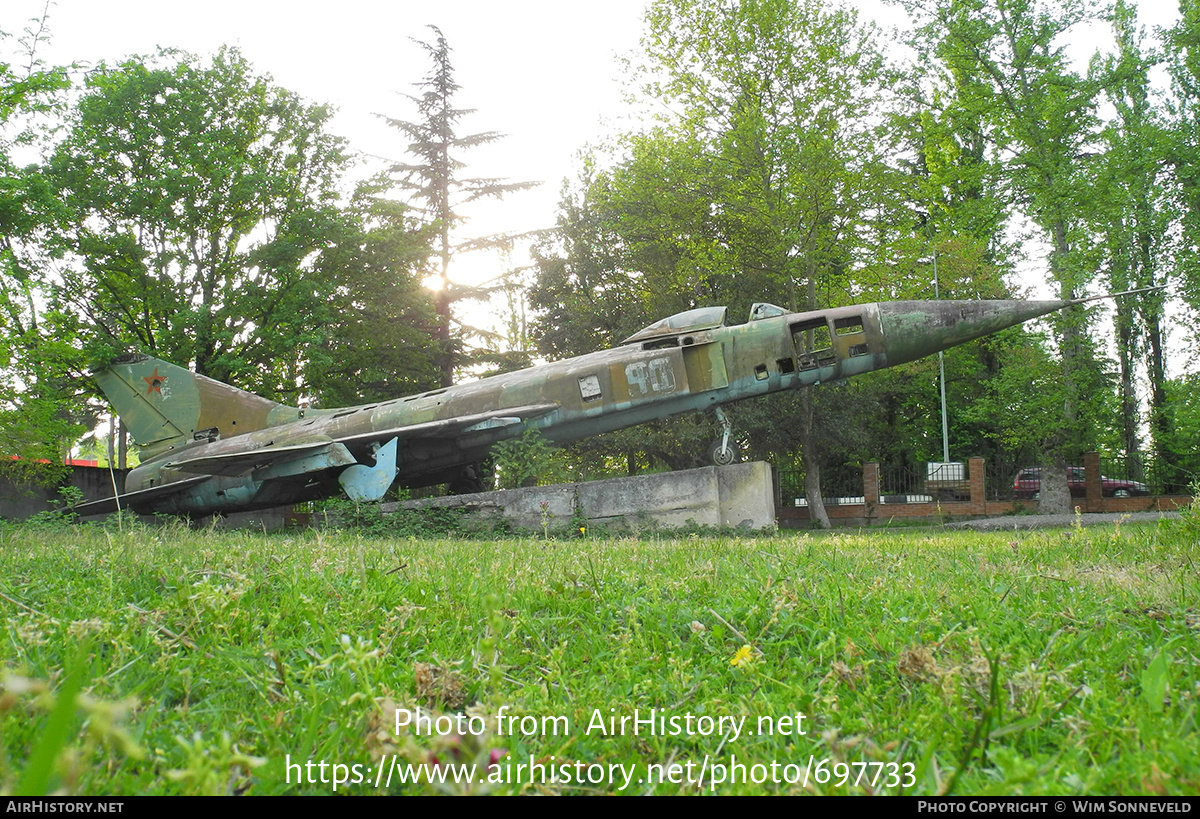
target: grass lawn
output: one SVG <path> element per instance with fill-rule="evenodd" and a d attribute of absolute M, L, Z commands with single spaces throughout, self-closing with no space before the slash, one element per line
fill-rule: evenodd
<path fill-rule="evenodd" d="M 271 794 L 456 792 L 583 793 L 1196 794 L 1200 789 L 1200 561 L 1196 513 L 1180 521 L 1031 532 L 848 531 L 749 538 L 714 536 L 482 540 L 308 531 L 274 535 L 187 530 L 183 527 L 7 525 L 0 532 L 0 793 L 154 794 L 213 793 Z"/>

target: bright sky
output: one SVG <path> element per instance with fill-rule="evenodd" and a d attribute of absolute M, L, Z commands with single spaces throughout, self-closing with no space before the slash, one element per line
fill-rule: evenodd
<path fill-rule="evenodd" d="M 639 41 L 644 0 L 614 0 L 588 5 L 560 0 L 443 0 L 436 2 L 343 0 L 333 6 L 269 0 L 206 0 L 202 3 L 166 3 L 161 0 L 55 0 L 50 11 L 51 42 L 38 53 L 47 63 L 89 65 L 152 52 L 160 45 L 207 56 L 224 44 L 238 47 L 257 70 L 311 101 L 328 103 L 339 110 L 330 130 L 349 139 L 351 148 L 366 155 L 403 160 L 406 142 L 375 113 L 402 119 L 417 119 L 412 102 L 403 97 L 432 70 L 427 52 L 413 40 L 433 41 L 430 24 L 440 27 L 451 47 L 456 80 L 461 87 L 457 104 L 478 111 L 462 120 L 462 134 L 496 130 L 507 135 L 503 140 L 464 152 L 468 175 L 543 182 L 541 186 L 494 203 L 472 205 L 466 237 L 553 227 L 562 180 L 573 173 L 574 157 L 586 143 L 599 139 L 622 110 L 618 55 L 632 51 Z M 42 10 L 45 0 L 0 0 L 0 29 L 16 35 Z M 476 282 L 498 274 L 499 259 L 477 258 L 471 272 L 465 256 L 458 271 Z"/>
<path fill-rule="evenodd" d="M 432 40 L 429 24 L 440 26 L 451 46 L 461 107 L 477 109 L 462 122 L 463 133 L 499 130 L 507 138 L 463 153 L 468 175 L 543 182 L 540 188 L 472 206 L 464 237 L 553 227 L 563 178 L 575 176 L 577 154 L 584 146 L 632 124 L 622 98 L 622 70 L 617 57 L 635 52 L 647 0 L 607 0 L 603 3 L 556 0 L 441 0 L 437 2 L 343 0 L 333 6 L 278 0 L 206 0 L 202 3 L 179 3 L 160 0 L 54 0 L 50 10 L 51 42 L 39 52 L 46 63 L 87 65 L 152 52 L 161 45 L 208 56 L 225 43 L 240 48 L 257 70 L 311 101 L 328 103 L 339 110 L 331 130 L 348 138 L 352 149 L 371 156 L 402 159 L 404 139 L 374 114 L 416 120 L 413 104 L 403 96 L 432 69 L 427 53 L 413 39 Z M 15 35 L 42 12 L 46 0 L 0 0 L 0 29 Z M 503 273 L 503 260 L 478 253 L 458 261 L 458 278 L 473 284 Z M 904 17 L 878 0 L 854 0 L 864 15 L 889 28 Z M 1148 25 L 1169 23 L 1178 14 L 1167 0 L 1141 0 L 1144 20 Z M 1095 45 L 1072 42 L 1075 59 L 1085 63 Z"/>

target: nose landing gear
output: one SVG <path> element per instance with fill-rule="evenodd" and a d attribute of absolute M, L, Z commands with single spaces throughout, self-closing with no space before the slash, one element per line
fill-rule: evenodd
<path fill-rule="evenodd" d="M 726 466 L 740 461 L 740 451 L 736 441 L 732 438 L 732 424 L 721 408 L 719 407 L 714 411 L 723 428 L 723 433 L 721 437 L 713 441 L 708 450 L 708 459 L 714 466 Z"/>

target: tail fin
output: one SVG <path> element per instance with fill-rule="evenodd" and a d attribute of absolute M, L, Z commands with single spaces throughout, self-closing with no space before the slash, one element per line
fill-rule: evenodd
<path fill-rule="evenodd" d="M 299 411 L 143 354 L 125 354 L 94 373 L 94 377 L 140 448 L 143 458 L 149 458 L 202 437 L 228 437 L 260 429 L 299 417 Z"/>

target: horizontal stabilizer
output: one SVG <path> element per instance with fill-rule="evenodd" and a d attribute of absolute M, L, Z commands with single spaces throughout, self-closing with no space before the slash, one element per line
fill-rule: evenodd
<path fill-rule="evenodd" d="M 84 503 L 72 507 L 72 511 L 82 517 L 113 513 L 134 505 L 139 505 L 146 501 L 161 497 L 165 497 L 209 480 L 209 476 L 203 475 L 120 495 Z"/>

